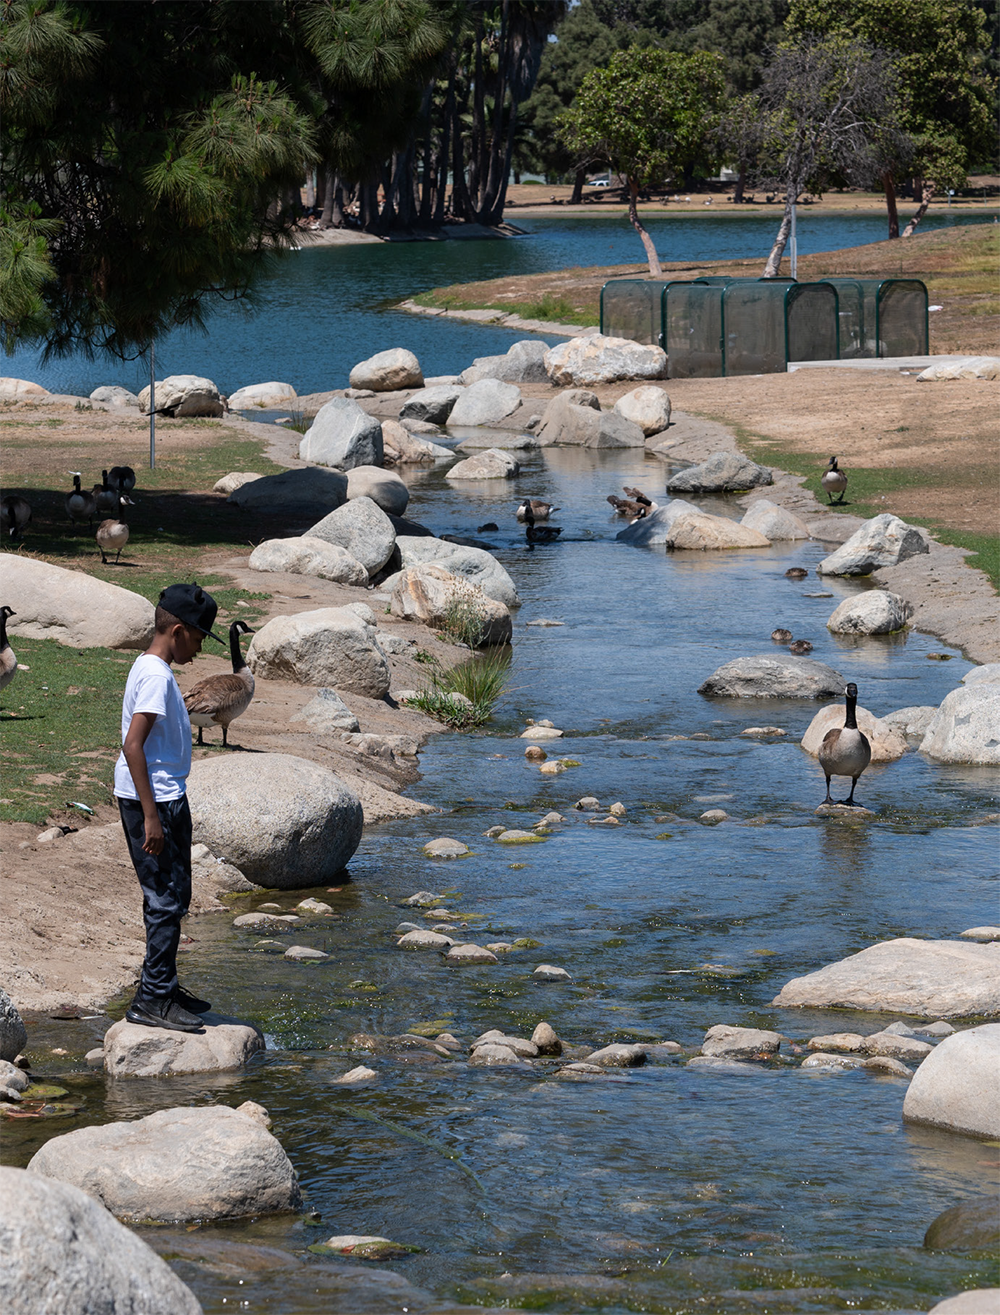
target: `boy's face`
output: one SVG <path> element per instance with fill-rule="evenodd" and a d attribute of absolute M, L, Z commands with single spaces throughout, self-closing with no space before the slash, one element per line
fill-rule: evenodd
<path fill-rule="evenodd" d="M 201 631 L 180 622 L 170 630 L 171 642 L 171 661 L 176 664 L 183 665 L 191 662 L 196 655 L 201 651 L 204 637 Z"/>

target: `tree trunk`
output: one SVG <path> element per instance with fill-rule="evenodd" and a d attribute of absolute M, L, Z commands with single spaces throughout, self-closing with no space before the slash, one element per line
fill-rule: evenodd
<path fill-rule="evenodd" d="M 778 276 L 782 257 L 790 234 L 792 215 L 792 208 L 798 196 L 790 191 L 786 195 L 784 214 L 773 246 L 763 271 L 762 278 L 774 278 Z"/>
<path fill-rule="evenodd" d="M 425 97 L 423 111 L 423 146 L 421 166 L 421 182 L 418 209 L 420 223 L 425 226 L 429 223 L 431 214 L 434 179 L 432 160 L 432 104 L 434 81 L 432 80 L 425 90 Z"/>
<path fill-rule="evenodd" d="M 433 224 L 438 225 L 443 224 L 445 211 L 450 148 L 450 136 L 455 107 L 455 60 L 453 56 L 450 68 L 448 87 L 445 102 L 439 149 L 436 168 L 437 189 L 433 214 Z"/>
<path fill-rule="evenodd" d="M 747 176 L 747 171 L 745 167 L 741 167 L 736 182 L 734 190 L 734 203 L 743 203 Z"/>
<path fill-rule="evenodd" d="M 926 212 L 936 191 L 934 182 L 930 180 L 924 180 L 922 190 L 921 200 L 917 210 L 902 233 L 903 238 L 911 236 Z"/>
<path fill-rule="evenodd" d="M 582 197 L 582 192 L 586 175 L 586 169 L 582 167 L 577 169 L 575 174 L 573 191 L 570 200 L 570 205 L 577 205 L 581 203 Z"/>
<path fill-rule="evenodd" d="M 456 96 L 454 108 L 452 130 L 452 212 L 455 219 L 469 220 L 473 218 L 469 186 L 465 176 L 464 145 L 461 133 L 461 110 Z"/>
<path fill-rule="evenodd" d="M 662 278 L 662 270 L 655 246 L 650 236 L 638 217 L 637 208 L 638 185 L 635 177 L 629 177 L 628 181 L 629 191 L 629 219 L 639 236 L 645 249 L 649 265 L 650 275 L 655 278 Z"/>
<path fill-rule="evenodd" d="M 480 190 L 484 179 L 485 135 L 485 95 L 482 50 L 483 33 L 481 11 L 476 9 L 474 39 L 475 46 L 474 57 L 473 117 L 469 153 L 469 169 L 467 191 L 469 206 L 468 219 L 477 218 L 481 203 Z"/>
<path fill-rule="evenodd" d="M 317 203 L 322 205 L 322 211 L 319 222 L 320 229 L 328 229 L 334 225 L 333 211 L 334 195 L 334 173 L 328 165 L 323 165 L 320 174 L 320 192 L 323 200 Z"/>
<path fill-rule="evenodd" d="M 305 184 L 305 204 L 306 208 L 311 210 L 316 204 L 316 172 L 313 170 L 309 170 L 306 175 Z"/>
<path fill-rule="evenodd" d="M 330 182 L 331 202 L 331 218 L 333 227 L 341 228 L 346 227 L 343 204 L 343 184 L 339 174 L 334 174 Z"/>
<path fill-rule="evenodd" d="M 886 171 L 883 175 L 883 184 L 887 207 L 888 223 L 888 239 L 898 239 L 900 235 L 895 186 L 891 171 Z"/>

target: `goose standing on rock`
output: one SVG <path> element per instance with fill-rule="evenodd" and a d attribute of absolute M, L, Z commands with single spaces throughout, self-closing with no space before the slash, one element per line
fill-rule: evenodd
<path fill-rule="evenodd" d="M 119 515 L 103 520 L 98 527 L 95 536 L 101 555 L 102 564 L 107 564 L 107 552 L 116 551 L 115 564 L 119 564 L 120 552 L 129 540 L 129 528 L 120 509 L 126 505 L 133 505 L 130 498 L 123 494 L 114 494 Z"/>
<path fill-rule="evenodd" d="M 517 520 L 522 523 L 531 523 L 535 521 L 548 520 L 552 513 L 561 509 L 556 506 L 540 500 L 525 499 L 518 507 L 516 513 Z"/>
<path fill-rule="evenodd" d="M 198 727 L 197 745 L 203 745 L 203 728 L 216 725 L 222 727 L 222 747 L 228 747 L 227 736 L 229 724 L 247 710 L 253 698 L 255 686 L 253 674 L 246 665 L 240 646 L 240 635 L 255 632 L 242 621 L 238 619 L 231 624 L 229 634 L 233 673 L 224 673 L 208 677 L 197 683 L 183 698 L 192 724 Z"/>
<path fill-rule="evenodd" d="M 7 618 L 16 614 L 10 606 L 4 605 L 0 610 L 0 692 L 10 684 L 16 674 L 18 667 L 17 659 L 9 643 L 7 635 Z"/>
<path fill-rule="evenodd" d="M 844 495 L 847 485 L 847 475 L 838 468 L 838 458 L 834 455 L 829 461 L 827 468 L 821 477 L 822 488 L 828 493 L 829 503 L 833 506 L 833 493 L 839 493 L 838 505 L 844 503 Z"/>
<path fill-rule="evenodd" d="M 91 526 L 96 508 L 96 500 L 92 491 L 86 491 L 81 488 L 81 472 L 70 472 L 73 476 L 73 488 L 70 493 L 66 495 L 65 506 L 68 517 L 75 523 L 86 520 Z"/>
<path fill-rule="evenodd" d="M 19 537 L 23 537 L 23 530 L 30 524 L 32 517 L 32 509 L 28 501 L 19 495 L 9 494 L 0 499 L 0 532 L 13 542 Z"/>
<path fill-rule="evenodd" d="M 818 758 L 826 778 L 826 797 L 823 804 L 835 804 L 830 794 L 831 776 L 850 776 L 852 780 L 851 792 L 847 799 L 842 801 L 845 806 L 861 807 L 854 802 L 854 793 L 858 778 L 871 762 L 871 747 L 869 741 L 856 725 L 857 684 L 849 683 L 846 687 L 846 710 L 844 727 L 840 729 L 834 728 L 827 732 L 818 750 Z"/>

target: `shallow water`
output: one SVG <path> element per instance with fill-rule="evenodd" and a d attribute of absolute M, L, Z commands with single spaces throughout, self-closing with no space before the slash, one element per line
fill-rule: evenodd
<path fill-rule="evenodd" d="M 550 450 L 529 456 L 518 481 L 453 487 L 434 471 L 415 475 L 409 514 L 442 532 L 470 534 L 491 519 L 503 528 L 488 538 L 520 589 L 509 692 L 484 733 L 438 735 L 423 750 L 416 794 L 445 812 L 367 831 L 345 888 L 270 896 L 288 907 L 311 892 L 337 913 L 273 938 L 327 949 L 330 959 L 309 967 L 261 952 L 222 915 L 196 919 L 184 975 L 222 1010 L 260 1022 L 272 1048 L 243 1075 L 110 1084 L 78 1070 L 69 1080 L 89 1122 L 136 1117 L 169 1103 L 260 1100 L 297 1169 L 316 1227 L 297 1217 L 150 1234 L 213 1314 L 241 1308 L 285 1315 L 334 1310 L 443 1309 L 448 1300 L 556 1311 L 773 1312 L 928 1309 L 941 1295 L 998 1281 L 985 1258 L 923 1252 L 922 1233 L 940 1211 L 997 1183 L 996 1147 L 902 1125 L 903 1081 L 860 1073 L 808 1074 L 787 1061 L 748 1075 L 711 1074 L 668 1060 L 589 1084 L 554 1081 L 551 1070 L 470 1069 L 464 1062 L 409 1062 L 348 1051 L 352 1032 L 395 1034 L 435 1020 L 467 1042 L 492 1026 L 525 1036 L 544 1017 L 570 1043 L 671 1039 L 695 1050 L 713 1023 L 772 1026 L 795 1040 L 834 1030 L 874 1031 L 897 1016 L 773 1009 L 769 1002 L 786 981 L 890 936 L 947 937 L 995 918 L 996 833 L 980 821 L 996 807 L 996 779 L 984 770 L 937 766 L 914 752 L 861 778 L 857 797 L 878 815 L 871 824 L 817 819 L 823 775 L 796 744 L 816 707 L 799 701 L 707 701 L 694 691 L 707 674 L 734 655 L 772 651 L 769 634 L 779 623 L 814 642 L 814 655 L 859 684 L 862 704 L 875 712 L 940 701 L 971 664 L 920 633 L 848 644 L 824 629 L 831 610 L 864 584 L 785 580 L 789 564 L 815 565 L 825 553 L 820 544 L 702 555 L 631 549 L 616 543 L 604 495 L 633 482 L 662 498 L 664 465 L 641 454 Z M 476 915 L 469 940 L 533 938 L 541 944 L 486 967 L 448 967 L 435 953 L 397 951 L 391 932 L 401 920 L 424 921 L 399 902 L 421 888 L 448 894 L 447 906 Z M 384 1266 L 431 1295 L 385 1293 L 388 1279 L 352 1277 L 350 1262 L 312 1257 L 303 1248 L 334 1233 L 382 1234 L 426 1250 Z M 550 752 L 581 764 L 548 779 L 524 761 L 523 717 L 550 718 L 567 733 Z M 523 495 L 560 503 L 561 542 L 527 552 L 512 514 Z M 482 836 L 493 823 L 526 826 L 554 807 L 567 819 L 545 842 L 511 849 Z M 35 1044 L 65 1046 L 79 1057 L 104 1028 L 95 1021 L 44 1025 Z M 21 1164 L 46 1137 L 76 1124 L 15 1125 L 5 1137 L 4 1160 Z M 585 794 L 629 808 L 621 828 L 594 828 L 571 805 Z M 218 1241 L 265 1244 L 304 1259 L 300 1269 L 272 1269 L 274 1257 L 212 1253 Z M 427 860 L 420 846 L 439 834 L 468 842 L 474 855 L 452 862 Z M 378 1085 L 350 1091 L 330 1081 L 362 1061 L 379 1070 Z M 566 967 L 571 986 L 535 986 L 529 975 L 540 961 Z M 762 743 L 738 736 L 745 726 L 781 725 L 788 738 Z M 707 807 L 724 807 L 732 820 L 712 829 L 695 821 Z M 540 616 L 563 620 L 561 628 L 525 627 Z M 372 1119 L 430 1138 L 427 1145 Z"/>
<path fill-rule="evenodd" d="M 166 336 L 156 344 L 157 378 L 188 372 L 212 378 L 226 395 L 249 383 L 275 379 L 292 384 L 300 395 L 346 386 L 351 366 L 380 350 L 404 345 L 417 353 L 426 376 L 453 373 L 477 356 L 503 352 L 525 333 L 392 311 L 391 306 L 431 287 L 570 267 L 642 262 L 642 247 L 622 212 L 615 216 L 524 219 L 528 234 L 522 238 L 366 245 L 292 251 L 259 292 L 259 312 L 251 319 L 240 306 L 225 304 L 211 317 L 207 335 L 185 329 Z M 651 219 L 648 225 L 663 259 L 675 261 L 767 257 L 777 228 L 777 216 L 675 216 Z M 52 391 L 86 396 L 99 385 L 117 383 L 137 391 L 148 383 L 148 362 L 88 361 L 79 354 L 44 364 L 36 350 L 24 349 L 7 359 L 6 374 L 36 381 Z M 799 250 L 804 254 L 879 241 L 886 235 L 883 215 L 814 215 L 802 210 L 798 223 Z M 943 210 L 922 220 L 921 231 L 991 218 L 965 212 L 961 217 Z"/>

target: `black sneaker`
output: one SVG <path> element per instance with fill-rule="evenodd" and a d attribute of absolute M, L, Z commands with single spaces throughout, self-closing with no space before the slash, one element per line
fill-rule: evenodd
<path fill-rule="evenodd" d="M 182 1008 L 194 1014 L 200 1015 L 210 1012 L 212 1004 L 193 995 L 178 985 L 173 994 L 173 1000 Z"/>
<path fill-rule="evenodd" d="M 198 1032 L 203 1030 L 203 1022 L 197 1015 L 180 1006 L 173 998 L 159 999 L 141 999 L 137 997 L 128 1008 L 125 1016 L 127 1021 L 140 1025 L 187 1032 Z"/>

